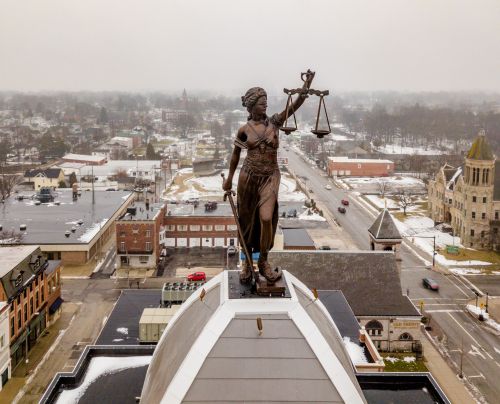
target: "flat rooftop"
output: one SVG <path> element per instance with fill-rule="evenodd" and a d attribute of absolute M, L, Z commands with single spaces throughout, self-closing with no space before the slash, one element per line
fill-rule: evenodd
<path fill-rule="evenodd" d="M 130 289 L 123 290 L 99 336 L 95 344 L 98 345 L 139 345 L 139 321 L 143 311 L 146 308 L 154 308 L 159 307 L 161 298 L 161 289 L 146 290 Z"/>
<path fill-rule="evenodd" d="M 56 193 L 55 202 L 60 202 L 59 206 L 53 202 L 39 205 L 35 205 L 34 192 L 28 193 L 21 193 L 26 199 L 20 200 L 16 199 L 17 194 L 12 196 L 4 202 L 0 215 L 0 222 L 4 232 L 12 231 L 23 234 L 21 244 L 36 244 L 40 245 L 57 244 L 88 244 L 105 224 L 127 200 L 131 194 L 124 191 L 95 191 L 95 204 L 92 204 L 92 192 L 84 191 L 76 201 L 72 201 L 72 191 L 68 189 L 59 189 Z M 75 232 L 71 232 L 69 237 L 64 236 L 66 231 L 70 231 L 75 226 Z M 27 227 L 25 231 L 20 231 L 20 224 L 25 224 Z M 79 220 L 83 221 L 82 225 L 77 224 Z"/>
<path fill-rule="evenodd" d="M 233 214 L 229 203 L 217 203 L 217 208 L 209 211 L 205 210 L 205 205 L 206 201 L 200 201 L 197 207 L 192 204 L 167 204 L 167 215 L 175 217 L 176 216 L 205 216 L 222 217 L 233 216 Z"/>
<path fill-rule="evenodd" d="M 135 201 L 128 207 L 135 208 L 135 214 L 130 213 L 126 213 L 120 216 L 118 220 L 123 221 L 139 221 L 152 220 L 160 213 L 161 209 L 164 205 L 159 203 L 149 203 L 149 209 L 146 209 L 146 205 L 144 201 Z"/>

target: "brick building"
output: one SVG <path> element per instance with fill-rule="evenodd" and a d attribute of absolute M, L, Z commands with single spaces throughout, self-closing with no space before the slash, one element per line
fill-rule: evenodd
<path fill-rule="evenodd" d="M 165 247 L 225 247 L 238 244 L 236 223 L 229 204 L 221 203 L 215 203 L 209 210 L 203 203 L 197 206 L 193 205 L 169 205 L 167 209 L 167 214 L 164 219 L 164 234 L 161 235 L 162 243 Z"/>
<path fill-rule="evenodd" d="M 390 160 L 380 159 L 351 159 L 348 157 L 328 157 L 328 176 L 390 176 L 394 171 L 394 162 Z"/>
<path fill-rule="evenodd" d="M 123 215 L 116 220 L 116 229 L 117 267 L 146 268 L 156 268 L 160 255 L 160 234 L 163 234 L 163 223 L 165 211 L 164 205 L 160 204 L 150 204 L 149 199 L 143 201 L 136 201 L 131 204 Z"/>
<path fill-rule="evenodd" d="M 10 352 L 13 369 L 26 358 L 26 354 L 32 348 L 47 326 L 47 316 L 60 306 L 60 262 L 52 263 L 46 260 L 38 246 L 17 246 L 13 247 L 0 247 L 0 300 L 9 303 L 9 320 Z M 48 290 L 47 275 L 46 270 L 50 267 L 51 290 Z"/>

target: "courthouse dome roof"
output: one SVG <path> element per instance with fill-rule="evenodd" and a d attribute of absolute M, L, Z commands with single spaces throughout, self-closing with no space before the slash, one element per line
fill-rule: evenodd
<path fill-rule="evenodd" d="M 473 143 L 467 155 L 467 159 L 480 160 L 495 160 L 490 146 L 487 140 L 484 130 L 481 130 L 476 138 Z"/>
<path fill-rule="evenodd" d="M 323 305 L 304 284 L 287 271 L 282 271 L 290 297 L 277 297 L 263 298 L 248 296 L 233 298 L 234 283 L 229 280 L 233 271 L 224 271 L 204 286 L 205 294 L 201 300 L 202 290 L 198 288 L 182 306 L 168 325 L 157 346 L 147 373 L 141 396 L 141 403 L 232 402 L 312 402 L 367 403 L 355 376 L 353 365 L 336 325 Z M 261 317 L 263 329 L 260 335 L 257 325 L 257 317 Z"/>

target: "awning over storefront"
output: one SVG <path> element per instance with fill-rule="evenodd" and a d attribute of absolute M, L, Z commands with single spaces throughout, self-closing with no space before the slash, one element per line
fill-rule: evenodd
<path fill-rule="evenodd" d="M 58 297 L 52 304 L 49 308 L 49 314 L 51 315 L 55 313 L 61 305 L 63 301 L 64 300 L 60 297 Z"/>

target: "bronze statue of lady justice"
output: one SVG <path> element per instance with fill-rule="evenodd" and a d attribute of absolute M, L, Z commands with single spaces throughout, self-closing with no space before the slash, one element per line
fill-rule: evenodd
<path fill-rule="evenodd" d="M 229 168 L 229 173 L 223 184 L 223 188 L 226 194 L 231 193 L 233 177 L 239 162 L 242 148 L 247 150 L 247 156 L 240 171 L 237 188 L 237 217 L 240 233 L 240 242 L 245 243 L 247 251 L 251 254 L 256 252 L 260 253 L 257 264 L 259 272 L 268 282 L 273 283 L 279 279 L 282 272 L 272 269 L 268 261 L 268 253 L 272 249 L 278 221 L 278 194 L 280 183 L 280 173 L 277 160 L 277 153 L 279 145 L 279 129 L 288 119 L 304 102 L 310 92 L 316 94 L 316 90 L 309 90 L 315 74 L 309 70 L 301 75 L 304 83 L 301 89 L 293 90 L 298 96 L 295 101 L 288 103 L 286 109 L 281 113 L 268 117 L 266 113 L 267 105 L 267 93 L 263 88 L 255 87 L 248 90 L 242 98 L 242 104 L 249 112 L 248 122 L 238 130 L 235 141 Z M 252 278 L 251 260 L 245 260 L 240 275 L 240 282 L 249 282 Z M 281 128 L 288 134 L 285 128 Z"/>

